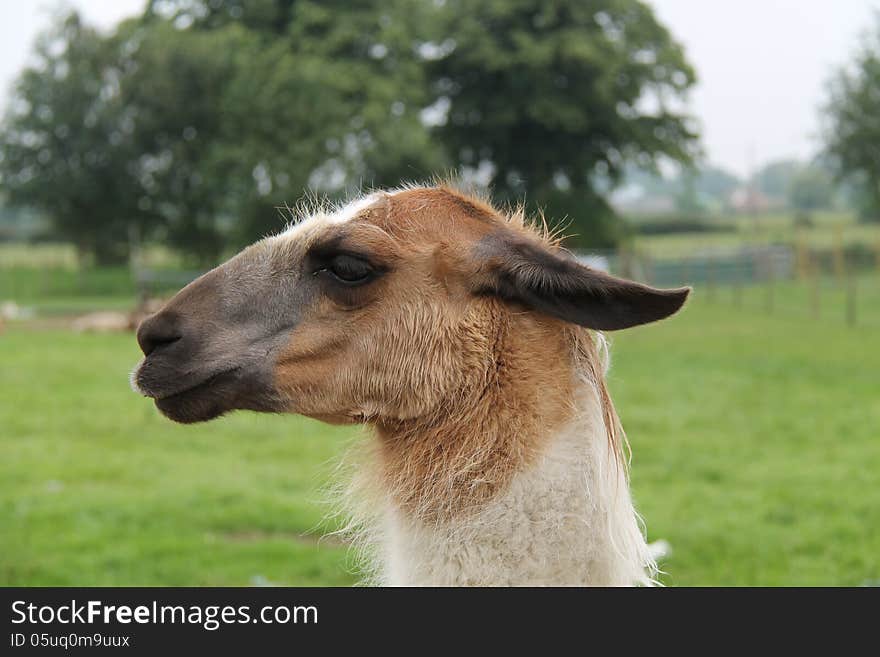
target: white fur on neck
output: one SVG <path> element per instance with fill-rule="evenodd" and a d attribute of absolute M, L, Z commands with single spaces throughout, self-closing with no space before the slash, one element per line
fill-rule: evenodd
<path fill-rule="evenodd" d="M 387 510 L 382 528 L 374 528 L 381 571 L 377 573 L 380 583 L 395 585 L 650 585 L 657 570 L 639 526 L 639 519 L 632 504 L 625 474 L 611 452 L 594 387 L 586 382 L 575 421 L 554 437 L 543 454 L 527 470 L 517 474 L 506 491 L 468 519 L 430 526 L 405 517 L 396 510 Z"/>

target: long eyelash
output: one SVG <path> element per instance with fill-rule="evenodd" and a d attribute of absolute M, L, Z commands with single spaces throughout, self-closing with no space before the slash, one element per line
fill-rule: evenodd
<path fill-rule="evenodd" d="M 337 276 L 331 269 L 325 268 L 315 272 L 315 276 L 325 272 L 334 279 L 334 281 L 346 287 L 351 288 L 358 287 L 374 280 L 379 275 L 375 272 L 371 272 L 366 276 L 360 279 L 352 280 L 347 280 Z"/>
<path fill-rule="evenodd" d="M 374 270 L 381 273 L 387 271 L 388 267 L 376 262 L 371 255 L 351 249 L 339 246 L 339 240 L 333 240 L 327 243 L 314 245 L 310 250 L 309 255 L 317 261 L 322 267 L 328 263 L 334 258 L 340 256 L 346 256 L 364 261 L 368 265 Z"/>

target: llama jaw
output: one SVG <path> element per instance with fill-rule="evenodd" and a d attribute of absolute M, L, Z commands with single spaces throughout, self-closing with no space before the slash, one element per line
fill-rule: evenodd
<path fill-rule="evenodd" d="M 194 381 L 188 381 L 184 378 L 172 375 L 167 376 L 165 381 L 148 369 L 154 363 L 145 357 L 132 373 L 130 382 L 133 390 L 143 396 L 159 401 L 178 396 L 197 389 L 207 387 L 225 375 L 233 373 L 241 369 L 237 366 L 229 367 L 202 376 Z"/>
<path fill-rule="evenodd" d="M 154 387 L 146 389 L 138 379 L 137 370 L 131 379 L 136 392 L 153 399 L 156 406 L 162 414 L 173 421 L 186 424 L 211 420 L 233 409 L 241 409 L 271 412 L 282 410 L 281 402 L 277 394 L 260 381 L 261 377 L 255 373 L 249 373 L 240 366 L 234 366 L 212 374 L 196 383 L 183 388 L 177 387 L 162 391 Z"/>
<path fill-rule="evenodd" d="M 155 405 L 166 417 L 180 423 L 190 423 L 210 420 L 219 416 L 231 408 L 226 399 L 232 391 L 231 385 L 239 368 L 234 368 L 211 376 L 200 383 L 170 395 L 154 398 Z"/>
<path fill-rule="evenodd" d="M 168 418 L 181 423 L 189 423 L 209 420 L 219 416 L 226 410 L 215 390 L 209 390 L 212 386 L 222 389 L 224 375 L 234 374 L 236 370 L 232 369 L 212 376 L 200 383 L 170 395 L 159 397 L 154 397 L 154 402 L 157 408 Z"/>

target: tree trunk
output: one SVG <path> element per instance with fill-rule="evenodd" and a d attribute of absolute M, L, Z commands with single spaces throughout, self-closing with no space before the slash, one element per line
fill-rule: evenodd
<path fill-rule="evenodd" d="M 129 246 L 125 241 L 120 242 L 109 237 L 97 236 L 93 243 L 92 252 L 95 266 L 113 266 L 124 265 L 128 263 L 129 255 Z"/>

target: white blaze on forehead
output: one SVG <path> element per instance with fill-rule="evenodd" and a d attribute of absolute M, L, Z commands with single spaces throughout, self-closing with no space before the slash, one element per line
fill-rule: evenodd
<path fill-rule="evenodd" d="M 350 220 L 359 214 L 363 210 L 367 208 L 381 198 L 382 192 L 376 192 L 352 201 L 337 210 L 327 217 L 331 223 L 343 223 Z"/>
<path fill-rule="evenodd" d="M 349 221 L 378 200 L 382 196 L 383 192 L 375 192 L 352 201 L 330 212 L 320 211 L 292 225 L 279 235 L 280 238 L 290 238 L 323 224 L 340 224 Z"/>

